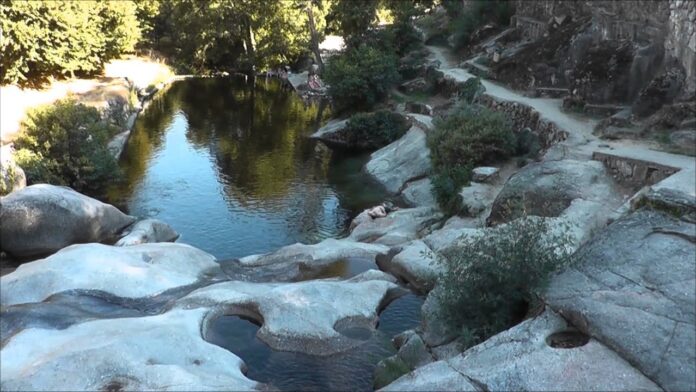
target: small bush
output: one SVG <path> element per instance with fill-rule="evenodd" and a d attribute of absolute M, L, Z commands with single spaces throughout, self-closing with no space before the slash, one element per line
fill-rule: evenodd
<path fill-rule="evenodd" d="M 431 177 L 434 194 L 442 210 L 451 214 L 460 213 L 461 203 L 459 194 L 460 188 L 468 183 L 471 169 L 476 166 L 512 156 L 516 152 L 517 141 L 513 131 L 503 115 L 485 108 L 473 106 L 465 103 L 458 107 L 449 115 L 435 121 L 435 129 L 428 134 L 427 141 L 433 166 L 433 173 Z"/>
<path fill-rule="evenodd" d="M 447 167 L 437 171 L 431 176 L 432 189 L 439 206 L 446 213 L 450 215 L 457 215 L 462 211 L 463 207 L 462 200 L 459 193 L 464 185 L 468 184 L 471 178 L 472 166 L 461 166 Z"/>
<path fill-rule="evenodd" d="M 545 287 L 551 274 L 569 262 L 568 246 L 571 241 L 565 230 L 553 230 L 544 218 L 526 217 L 498 227 L 481 236 L 465 238 L 457 245 L 440 253 L 438 259 L 445 269 L 439 278 L 438 298 L 442 315 L 450 327 L 461 330 L 460 343 L 466 348 L 478 343 L 520 322 L 525 316 L 530 306 L 539 304 L 538 296 Z"/>
<path fill-rule="evenodd" d="M 496 23 L 500 25 L 507 25 L 511 16 L 514 14 L 514 7 L 511 1 L 504 0 L 477 0 L 470 3 L 470 7 L 462 8 L 461 5 L 457 6 L 456 2 L 450 1 L 443 3 L 446 7 L 452 19 L 450 27 L 450 31 L 452 32 L 455 49 L 459 49 L 464 47 L 469 44 L 471 35 L 479 28 L 490 22 Z"/>
<path fill-rule="evenodd" d="M 380 110 L 370 113 L 360 113 L 352 116 L 347 123 L 345 128 L 340 133 L 340 137 L 349 145 L 358 150 L 376 150 L 398 139 L 405 134 L 412 124 L 407 118 L 402 115 L 386 110 Z"/>
<path fill-rule="evenodd" d="M 98 110 L 70 100 L 63 100 L 51 105 L 40 107 L 30 112 L 15 143 L 17 164 L 24 168 L 29 183 L 49 183 L 69 186 L 79 191 L 87 191 L 99 189 L 106 183 L 118 176 L 119 170 L 116 160 L 110 154 L 106 146 L 115 129 L 102 119 Z"/>
<path fill-rule="evenodd" d="M 468 103 L 474 103 L 477 99 L 485 90 L 480 78 L 474 77 L 475 78 L 470 78 L 465 81 L 458 86 L 458 95 L 461 100 Z"/>
<path fill-rule="evenodd" d="M 397 58 L 394 54 L 363 45 L 332 57 L 326 66 L 324 78 L 329 86 L 329 93 L 339 111 L 365 109 L 370 108 L 386 97 L 389 90 L 400 81 L 400 77 L 397 70 Z"/>

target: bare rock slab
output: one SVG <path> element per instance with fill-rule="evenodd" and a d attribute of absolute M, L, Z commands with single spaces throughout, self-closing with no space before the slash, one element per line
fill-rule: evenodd
<path fill-rule="evenodd" d="M 548 304 L 574 323 L 604 342 L 666 390 L 696 390 L 696 226 L 662 213 L 649 210 L 641 210 L 615 221 L 577 252 L 577 263 L 552 279 L 545 297 Z"/>

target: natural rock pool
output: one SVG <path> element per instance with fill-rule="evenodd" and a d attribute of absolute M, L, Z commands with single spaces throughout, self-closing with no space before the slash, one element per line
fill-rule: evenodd
<path fill-rule="evenodd" d="M 247 79 L 243 77 L 191 79 L 176 82 L 156 97 L 138 119 L 121 160 L 126 182 L 113 186 L 108 193 L 108 201 L 134 216 L 157 218 L 169 224 L 182 235 L 180 241 L 202 249 L 222 260 L 271 251 L 294 242 L 313 243 L 325 238 L 341 236 L 351 218 L 360 211 L 384 200 L 385 195 L 361 170 L 366 156 L 339 156 L 308 138 L 330 115 L 328 105 L 324 103 L 306 104 L 276 79 Z"/>

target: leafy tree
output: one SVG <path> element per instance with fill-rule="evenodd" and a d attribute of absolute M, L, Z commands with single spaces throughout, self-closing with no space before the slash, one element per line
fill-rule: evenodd
<path fill-rule="evenodd" d="M 47 183 L 67 185 L 79 191 L 86 191 L 98 189 L 104 184 L 118 176 L 119 171 L 117 163 L 108 150 L 106 146 L 114 130 L 107 122 L 103 121 L 98 110 L 70 100 L 63 100 L 51 105 L 39 107 L 30 112 L 15 143 L 17 150 L 16 157 L 17 163 L 25 170 L 29 183 Z"/>
<path fill-rule="evenodd" d="M 334 22 L 340 35 L 344 37 L 348 46 L 357 46 L 360 42 L 361 36 L 367 32 L 372 27 L 376 21 L 376 15 L 378 0 L 337 0 L 334 4 L 328 17 Z"/>
<path fill-rule="evenodd" d="M 329 86 L 329 92 L 338 110 L 369 108 L 387 96 L 388 92 L 400 79 L 397 69 L 397 58 L 394 54 L 382 51 L 367 45 L 363 45 L 356 48 L 352 48 L 331 58 L 327 65 L 324 77 Z"/>
<path fill-rule="evenodd" d="M 66 2 L 44 1 L 23 1 L 12 0 L 3 2 L 0 8 L 0 25 L 3 35 L 0 47 L 3 55 L 0 61 L 0 83 L 39 84 L 51 76 L 64 76 L 87 75 L 101 70 L 103 63 L 133 49 L 140 36 L 139 22 L 136 17 L 136 4 L 132 1 L 72 1 Z"/>

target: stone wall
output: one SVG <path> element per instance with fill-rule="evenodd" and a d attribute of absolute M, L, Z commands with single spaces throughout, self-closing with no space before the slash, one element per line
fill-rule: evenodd
<path fill-rule="evenodd" d="M 640 187 L 647 185 L 653 185 L 679 171 L 678 168 L 663 165 L 653 162 L 635 159 L 602 152 L 594 152 L 592 159 L 602 162 L 617 180 L 618 182 L 629 186 Z"/>
<path fill-rule="evenodd" d="M 513 124 L 513 128 L 516 132 L 528 127 L 539 136 L 543 149 L 547 149 L 554 144 L 567 138 L 567 132 L 558 127 L 556 124 L 541 117 L 539 112 L 528 106 L 517 102 L 496 100 L 495 98 L 484 94 L 480 99 L 480 103 L 493 110 L 504 113 Z"/>
<path fill-rule="evenodd" d="M 678 60 L 683 67 L 686 73 L 686 89 L 688 93 L 692 94 L 696 93 L 696 3 L 692 0 L 670 0 L 669 29 L 666 44 L 666 48 L 669 54 Z"/>

